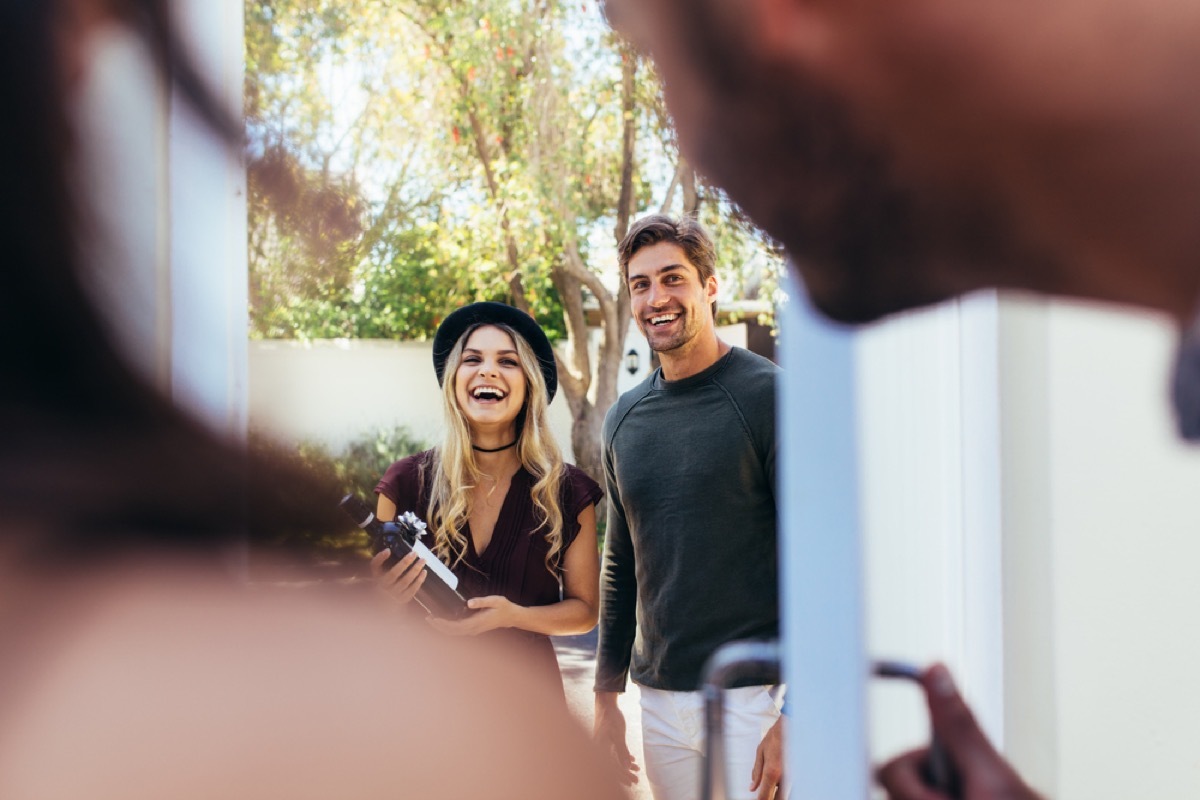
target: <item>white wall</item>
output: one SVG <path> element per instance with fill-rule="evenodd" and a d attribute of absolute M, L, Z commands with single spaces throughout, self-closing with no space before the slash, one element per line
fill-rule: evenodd
<path fill-rule="evenodd" d="M 1200 738 L 1200 692 L 1190 685 L 1200 666 L 1200 638 L 1193 633 L 1200 602 L 1200 451 L 1177 441 L 1166 396 L 1175 332 L 1162 319 L 1086 306 L 984 295 L 891 320 L 858 333 L 842 356 L 854 363 L 854 396 L 840 402 L 857 418 L 858 487 L 864 583 L 864 647 L 869 656 L 948 661 L 989 731 L 1035 786 L 1058 800 L 1200 796 L 1200 762 L 1193 751 Z M 872 756 L 877 760 L 926 739 L 928 723 L 916 690 L 872 681 L 867 692 Z M 818 609 L 852 622 L 855 608 L 836 581 L 856 582 L 856 571 L 847 569 L 826 585 L 824 605 L 810 593 L 793 593 L 784 618 Z M 839 373 L 788 356 L 789 370 L 808 370 L 812 386 L 843 392 Z M 799 552 L 789 559 L 785 585 L 815 578 Z M 831 633 L 825 640 L 788 644 L 794 654 L 847 645 Z M 798 457 L 835 468 L 845 456 L 832 450 Z M 861 680 L 847 668 L 827 688 L 846 697 L 834 683 Z M 848 747 L 842 768 L 852 773 L 863 765 Z M 836 405 L 824 409 L 818 424 L 837 425 Z M 844 701 L 847 726 L 853 729 L 856 704 Z M 800 413 L 795 395 L 782 401 L 790 416 Z M 831 520 L 829 535 L 855 536 Z M 819 504 L 790 484 L 784 501 L 802 495 Z"/>
<path fill-rule="evenodd" d="M 433 445 L 442 435 L 441 394 L 433 371 L 431 343 L 376 340 L 319 340 L 308 342 L 286 340 L 250 341 L 249 346 L 249 416 L 251 429 L 266 433 L 284 442 L 312 441 L 324 443 L 335 453 L 354 438 L 400 424 L 409 428 L 417 437 Z M 624 349 L 639 352 L 639 371 L 633 375 L 622 366 L 617 382 L 622 392 L 644 379 L 650 370 L 650 354 L 645 339 L 632 327 Z M 570 442 L 571 420 L 568 404 L 560 392 L 550 405 L 550 423 L 566 459 L 573 460 Z M 745 325 L 722 327 L 719 334 L 729 343 L 744 347 L 746 339 Z"/>
<path fill-rule="evenodd" d="M 1179 443 L 1172 427 L 1166 391 L 1175 332 L 1160 318 L 1065 304 L 1010 300 L 1002 310 L 1002 359 L 1005 384 L 1004 441 L 1016 450 L 1005 468 L 1005 531 L 1014 540 L 1006 555 L 1006 610 L 1011 614 L 1006 646 L 1012 712 L 1009 728 L 1013 755 L 1030 769 L 1036 783 L 1060 800 L 1144 797 L 1190 798 L 1200 796 L 1200 761 L 1194 753 L 1200 738 L 1200 691 L 1192 685 L 1200 667 L 1200 638 L 1195 635 L 1200 589 L 1195 567 L 1200 560 L 1200 453 Z"/>
<path fill-rule="evenodd" d="M 948 663 L 993 739 L 1004 739 L 1001 538 L 995 296 L 989 293 L 896 318 L 858 333 L 856 369 L 866 609 L 866 645 L 870 656 L 925 664 L 937 661 Z M 870 683 L 871 751 L 877 759 L 927 741 L 928 719 L 917 687 L 877 680 Z"/>
<path fill-rule="evenodd" d="M 442 433 L 441 395 L 433 369 L 431 343 L 372 340 L 323 340 L 308 342 L 272 340 L 249 342 L 249 413 L 251 429 L 266 433 L 284 442 L 312 441 L 324 443 L 335 453 L 351 440 L 390 426 L 403 425 L 428 444 L 436 444 Z M 561 394 L 550 405 L 550 423 L 566 457 L 570 460 L 570 412 Z"/>

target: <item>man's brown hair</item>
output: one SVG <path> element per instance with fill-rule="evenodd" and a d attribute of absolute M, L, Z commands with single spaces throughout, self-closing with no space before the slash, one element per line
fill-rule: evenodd
<path fill-rule="evenodd" d="M 642 218 L 633 223 L 618 246 L 618 259 L 623 281 L 628 286 L 628 267 L 633 256 L 643 248 L 665 242 L 676 245 L 682 249 L 689 263 L 696 267 L 702 285 L 715 274 L 716 256 L 715 246 L 707 230 L 693 217 L 685 216 L 677 218 L 662 214 L 653 214 Z M 715 299 L 711 304 L 714 321 L 717 314 L 717 303 Z"/>

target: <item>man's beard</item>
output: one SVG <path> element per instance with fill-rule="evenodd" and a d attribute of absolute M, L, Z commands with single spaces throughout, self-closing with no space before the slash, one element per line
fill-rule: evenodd
<path fill-rule="evenodd" d="M 667 338 L 656 339 L 653 335 L 654 327 L 648 323 L 644 323 L 640 326 L 651 350 L 657 353 L 671 352 L 683 347 L 694 339 L 700 331 L 699 326 L 688 311 L 679 312 L 682 324 L 677 333 Z"/>
<path fill-rule="evenodd" d="M 831 319 L 849 323 L 868 322 L 899 311 L 935 303 L 978 287 L 1015 284 L 1014 271 L 1051 270 L 1054 264 L 1021 242 L 1001 205 L 992 195 L 965 183 L 952 187 L 917 173 L 902 177 L 883 137 L 866 137 L 844 100 L 811 79 L 752 64 L 751 55 L 733 50 L 711 3 L 701 1 L 680 19 L 693 70 L 701 74 L 710 92 L 707 119 L 693 119 L 681 138 L 695 164 L 725 189 L 753 220 L 786 247 L 816 307 Z"/>

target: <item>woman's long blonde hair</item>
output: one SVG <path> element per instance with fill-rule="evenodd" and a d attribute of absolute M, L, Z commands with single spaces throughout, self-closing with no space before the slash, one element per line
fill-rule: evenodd
<path fill-rule="evenodd" d="M 546 384 L 537 357 L 528 343 L 511 327 L 498 323 L 484 323 L 470 327 L 460 336 L 447 358 L 443 378 L 442 394 L 446 431 L 442 445 L 436 449 L 432 463 L 424 469 L 429 474 L 430 496 L 428 525 L 434 536 L 434 552 L 444 561 L 457 565 L 467 553 L 467 542 L 463 532 L 471 511 L 471 491 L 484 475 L 475 459 L 468 421 L 456 398 L 457 371 L 461 363 L 466 342 L 475 330 L 489 325 L 507 333 L 515 344 L 526 385 L 525 407 L 517 420 L 517 452 L 521 465 L 533 476 L 532 499 L 536 514 L 540 517 L 539 528 L 549 545 L 546 561 L 547 570 L 556 575 L 563 541 L 563 515 L 560 503 L 560 492 L 565 469 L 561 453 L 547 424 L 548 401 Z"/>

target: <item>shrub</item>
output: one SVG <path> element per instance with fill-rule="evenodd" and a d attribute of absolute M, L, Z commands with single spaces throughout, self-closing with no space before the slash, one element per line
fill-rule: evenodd
<path fill-rule="evenodd" d="M 386 470 L 394 461 L 427 449 L 429 445 L 419 440 L 405 426 L 397 426 L 365 435 L 349 442 L 341 453 L 331 459 L 336 478 L 344 492 L 352 492 L 367 498 L 373 497 L 373 489 Z M 301 456 L 308 450 L 319 448 L 317 444 L 305 443 L 300 445 Z"/>
<path fill-rule="evenodd" d="M 288 456 L 302 469 L 326 481 L 333 480 L 343 493 L 354 493 L 374 507 L 373 488 L 388 467 L 396 460 L 427 449 L 428 445 L 418 439 L 403 425 L 367 433 L 349 442 L 340 452 L 335 454 L 324 444 L 308 441 L 300 442 Z M 295 531 L 288 538 L 287 545 L 309 551 L 316 562 L 342 562 L 359 560 L 369 555 L 367 535 L 348 522 L 346 531 Z M 251 434 L 250 449 L 263 453 L 279 454 L 280 444 L 258 434 Z"/>

